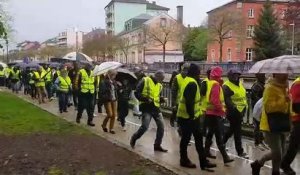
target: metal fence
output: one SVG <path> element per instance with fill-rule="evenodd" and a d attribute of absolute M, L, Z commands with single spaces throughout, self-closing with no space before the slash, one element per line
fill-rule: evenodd
<path fill-rule="evenodd" d="M 249 127 L 253 127 L 252 112 L 251 103 L 251 99 L 250 92 L 251 91 L 247 90 L 247 95 L 248 107 L 243 119 L 243 125 Z M 172 97 L 171 88 L 170 88 L 168 83 L 163 83 L 163 87 L 164 87 L 162 92 L 162 96 L 168 99 L 166 103 L 162 104 L 163 109 L 172 110 Z"/>

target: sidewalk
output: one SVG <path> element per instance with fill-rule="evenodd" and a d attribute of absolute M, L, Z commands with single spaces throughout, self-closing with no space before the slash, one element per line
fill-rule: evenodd
<path fill-rule="evenodd" d="M 116 134 L 114 135 L 108 133 L 104 133 L 101 128 L 102 121 L 105 114 L 99 114 L 94 120 L 96 127 L 88 129 L 92 131 L 92 132 L 124 148 L 134 152 L 163 166 L 180 175 L 199 175 L 197 174 L 206 175 L 214 174 L 219 175 L 232 175 L 251 174 L 250 164 L 255 158 L 259 158 L 263 153 L 261 150 L 255 149 L 252 141 L 243 138 L 243 142 L 245 150 L 250 156 L 250 160 L 243 159 L 238 157 L 234 149 L 234 144 L 232 140 L 230 140 L 228 145 L 230 156 L 234 158 L 234 162 L 224 166 L 221 156 L 214 145 L 212 149 L 213 153 L 217 153 L 217 160 L 212 160 L 210 161 L 216 163 L 218 167 L 214 169 L 216 173 L 211 173 L 199 170 L 201 169 L 197 165 L 197 169 L 187 169 L 179 166 L 179 145 L 180 139 L 175 129 L 170 127 L 167 118 L 165 121 L 165 133 L 163 143 L 163 147 L 169 149 L 168 153 L 157 153 L 152 150 L 156 132 L 156 127 L 154 122 L 151 123 L 148 131 L 141 139 L 137 141 L 136 147 L 133 151 L 129 145 L 129 142 L 132 135 L 140 126 L 140 120 L 131 114 L 127 119 L 127 132 L 123 132 L 118 122 L 115 123 L 115 128 Z M 76 116 L 76 112 L 73 108 L 69 108 L 69 112 L 62 115 L 58 111 L 58 106 L 55 100 L 46 104 L 39 105 L 36 101 L 32 101 L 31 98 L 20 94 L 19 97 L 41 108 L 70 122 L 75 123 Z M 199 166 L 197 155 L 194 145 L 193 143 L 189 148 L 189 155 L 191 160 Z M 271 175 L 270 163 L 262 168 L 261 175 Z M 298 172 L 300 172 L 300 156 L 298 154 L 297 160 L 294 162 L 293 167 Z M 87 117 L 85 112 L 81 121 L 83 127 L 87 127 L 86 125 Z"/>

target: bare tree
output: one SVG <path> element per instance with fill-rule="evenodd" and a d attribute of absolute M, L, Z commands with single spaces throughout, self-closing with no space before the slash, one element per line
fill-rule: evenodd
<path fill-rule="evenodd" d="M 129 50 L 131 47 L 132 46 L 129 39 L 127 38 L 118 38 L 116 44 L 117 44 L 117 48 L 124 54 L 125 58 L 126 65 L 128 62 L 128 58 Z"/>
<path fill-rule="evenodd" d="M 144 30 L 146 38 L 146 44 L 148 44 L 157 47 L 157 46 L 161 46 L 163 51 L 163 63 L 165 63 L 166 51 L 166 47 L 169 42 L 178 42 L 182 43 L 183 41 L 183 35 L 184 27 L 176 21 L 172 19 L 166 18 L 161 18 L 160 21 L 154 24 L 146 25 L 144 26 Z"/>
<path fill-rule="evenodd" d="M 219 62 L 222 62 L 223 54 L 223 49 L 224 41 L 227 39 L 231 38 L 233 34 L 237 35 L 238 36 L 244 33 L 244 29 L 242 28 L 243 24 L 243 19 L 242 14 L 239 10 L 235 12 L 231 10 L 221 10 L 213 12 L 209 15 L 208 24 L 211 41 L 218 42 L 220 55 L 219 56 Z"/>
<path fill-rule="evenodd" d="M 49 62 L 51 57 L 62 57 L 66 55 L 68 53 L 72 51 L 72 48 L 63 47 L 55 46 L 47 46 L 43 48 L 42 47 L 40 51 L 39 50 L 39 55 L 43 58 L 48 60 Z"/>

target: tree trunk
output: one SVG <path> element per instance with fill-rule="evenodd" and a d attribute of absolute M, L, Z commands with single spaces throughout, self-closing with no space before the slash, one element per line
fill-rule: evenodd
<path fill-rule="evenodd" d="M 219 45 L 220 45 L 219 52 L 220 52 L 219 59 L 219 63 L 222 63 L 223 51 L 223 40 L 220 40 Z"/>
<path fill-rule="evenodd" d="M 166 51 L 166 44 L 164 44 L 163 47 L 163 67 L 165 67 L 165 63 Z"/>
<path fill-rule="evenodd" d="M 125 56 L 125 63 L 128 64 L 128 57 L 126 53 Z"/>

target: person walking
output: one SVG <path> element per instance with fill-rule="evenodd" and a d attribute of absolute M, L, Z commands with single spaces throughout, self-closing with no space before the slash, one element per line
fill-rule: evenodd
<path fill-rule="evenodd" d="M 263 132 L 264 137 L 266 142 L 270 148 L 270 151 L 262 156 L 262 157 L 251 164 L 252 172 L 253 175 L 259 175 L 261 167 L 263 166 L 266 161 L 272 160 L 272 175 L 280 175 L 280 166 L 281 164 L 286 142 L 286 135 L 290 130 L 290 98 L 288 92 L 288 74 L 273 74 L 273 78 L 270 79 L 266 85 L 265 90 L 263 96 L 263 106 L 261 119 L 260 124 L 260 128 Z"/>
<path fill-rule="evenodd" d="M 45 103 L 46 92 L 45 89 L 45 72 L 44 72 L 42 67 L 39 67 L 37 71 L 35 72 L 34 73 L 34 78 L 36 90 L 38 97 L 39 104 L 44 103 Z"/>
<path fill-rule="evenodd" d="M 9 78 L 11 83 L 12 92 L 17 93 L 18 93 L 20 84 L 21 77 L 21 73 L 18 67 L 13 67 L 12 72 L 11 70 Z"/>
<path fill-rule="evenodd" d="M 289 140 L 288 148 L 286 153 L 282 160 L 281 167 L 286 174 L 291 175 L 296 175 L 295 171 L 291 168 L 291 164 L 294 160 L 298 152 L 300 143 L 300 93 L 300 78 L 299 76 L 293 83 L 290 90 L 291 101 L 292 121 L 292 125 L 293 125 Z"/>
<path fill-rule="evenodd" d="M 52 71 L 48 64 L 44 64 L 43 67 L 44 74 L 45 78 L 45 87 L 47 94 L 48 100 L 53 100 L 53 90 L 52 92 L 53 86 L 53 80 L 54 82 L 52 75 Z"/>
<path fill-rule="evenodd" d="M 34 78 L 34 72 L 35 72 L 34 69 L 30 70 L 29 75 L 28 79 L 29 77 L 29 94 L 30 94 L 32 99 L 35 99 L 36 97 L 36 90 Z"/>
<path fill-rule="evenodd" d="M 265 83 L 265 74 L 257 74 L 255 75 L 257 80 L 256 81 L 251 88 L 251 104 L 253 111 L 255 104 L 261 99 L 263 95 Z M 253 117 L 254 133 L 254 134 L 255 147 L 262 149 L 262 150 L 267 149 L 267 146 L 264 144 L 263 139 L 263 135 L 259 128 L 260 123 L 258 119 L 257 121 L 257 117 Z"/>
<path fill-rule="evenodd" d="M 224 83 L 223 88 L 225 100 L 225 102 L 227 109 L 227 118 L 229 121 L 230 125 L 229 129 L 224 135 L 224 141 L 225 145 L 230 137 L 234 134 L 234 138 L 235 146 L 238 156 L 244 158 L 248 159 L 249 158 L 248 154 L 244 152 L 244 150 L 242 146 L 241 129 L 243 118 L 248 106 L 247 102 L 246 91 L 244 87 L 242 82 L 240 81 L 240 77 L 241 73 L 238 70 L 232 69 L 228 71 L 228 80 Z"/>
<path fill-rule="evenodd" d="M 182 65 L 181 73 L 177 74 L 174 78 L 173 80 L 171 89 L 172 93 L 172 114 L 170 120 L 170 125 L 173 127 L 175 127 L 175 124 L 177 112 L 179 102 L 182 88 L 182 84 L 184 80 L 187 75 L 187 72 L 189 68 L 189 64 L 187 63 L 186 63 Z"/>
<path fill-rule="evenodd" d="M 165 152 L 169 151 L 161 146 L 164 133 L 164 127 L 163 116 L 160 110 L 160 106 L 164 101 L 163 97 L 161 97 L 162 85 L 165 75 L 164 71 L 157 71 L 153 76 L 149 76 L 145 77 L 138 83 L 135 95 L 140 102 L 140 109 L 142 113 L 142 124 L 138 131 L 133 134 L 130 141 L 131 148 L 135 148 L 136 142 L 139 138 L 141 138 L 148 129 L 152 118 L 155 120 L 157 127 L 157 132 L 155 141 L 154 146 L 154 151 Z"/>
<path fill-rule="evenodd" d="M 213 67 L 210 74 L 210 80 L 207 80 L 207 94 L 205 95 L 207 104 L 206 105 L 206 111 L 205 120 L 206 126 L 209 132 L 207 133 L 205 143 L 205 152 L 208 157 L 213 158 L 217 158 L 212 156 L 210 152 L 210 148 L 212 144 L 212 138 L 214 134 L 215 136 L 217 145 L 220 152 L 223 158 L 223 162 L 226 164 L 234 161 L 230 158 L 227 153 L 225 149 L 225 145 L 223 141 L 222 126 L 222 118 L 225 114 L 225 103 L 224 96 L 222 88 L 222 81 L 221 77 L 223 71 L 221 67 Z"/>
<path fill-rule="evenodd" d="M 129 112 L 129 106 L 130 94 L 132 90 L 132 88 L 131 88 L 128 80 L 124 79 L 122 82 L 121 87 L 118 88 L 118 121 L 120 121 L 123 131 L 126 131 L 126 127 L 125 125 L 126 121 L 125 120 Z"/>
<path fill-rule="evenodd" d="M 133 109 L 133 115 L 136 116 L 140 117 L 141 116 L 141 112 L 139 108 L 139 100 L 136 98 L 135 93 L 136 88 L 137 84 L 136 84 L 132 87 L 134 87 L 131 93 L 131 98 L 134 104 Z M 137 78 L 137 82 L 139 82 L 145 77 L 145 73 L 144 73 L 143 69 L 139 68 L 140 67 L 135 67 L 135 74 Z"/>
<path fill-rule="evenodd" d="M 68 102 L 68 95 L 71 90 L 72 90 L 71 87 L 72 87 L 71 80 L 67 73 L 67 71 L 63 69 L 62 71 L 61 69 L 61 73 L 55 81 L 55 85 L 57 90 L 59 101 L 59 109 L 60 113 L 67 112 Z"/>
<path fill-rule="evenodd" d="M 117 74 L 117 71 L 115 70 L 109 70 L 105 79 L 101 82 L 100 89 L 100 98 L 101 98 L 105 108 L 107 116 L 106 117 L 103 121 L 102 128 L 104 132 L 108 132 L 112 134 L 115 134 L 114 128 L 114 124 L 117 116 L 117 99 L 118 101 L 117 92 L 117 87 L 115 79 Z M 109 130 L 107 129 L 107 125 L 108 121 L 110 122 L 109 125 Z"/>
<path fill-rule="evenodd" d="M 24 84 L 24 95 L 26 95 L 30 94 L 30 83 L 29 85 L 30 79 L 30 69 L 28 66 L 24 72 L 23 76 Z"/>
<path fill-rule="evenodd" d="M 73 102 L 75 110 L 79 109 L 78 108 L 78 93 L 79 95 L 78 89 L 77 91 L 75 87 L 76 85 L 77 87 L 76 82 L 78 82 L 77 78 L 78 78 L 79 69 L 79 65 L 75 62 L 73 64 L 73 68 L 69 71 L 68 75 L 71 80 L 72 86 L 72 92 Z"/>
<path fill-rule="evenodd" d="M 1 64 L 0 67 L 0 87 L 4 87 L 5 85 L 5 71 L 3 66 Z"/>
<path fill-rule="evenodd" d="M 206 157 L 203 146 L 203 138 L 201 130 L 200 121 L 200 117 L 202 116 L 201 103 L 200 88 L 197 81 L 200 74 L 200 70 L 198 66 L 194 64 L 191 64 L 183 81 L 181 85 L 180 96 L 178 108 L 177 113 L 178 123 L 181 129 L 182 133 L 180 144 L 180 165 L 183 167 L 192 168 L 196 168 L 196 166 L 188 157 L 187 152 L 187 148 L 190 141 L 192 134 L 194 136 L 196 148 L 198 155 L 201 169 L 211 171 L 209 169 L 217 166 L 209 162 Z"/>
<path fill-rule="evenodd" d="M 96 125 L 93 122 L 94 103 L 95 83 L 95 77 L 93 77 L 92 72 L 92 65 L 88 64 L 84 66 L 86 67 L 85 68 L 80 70 L 78 75 L 76 91 L 77 89 L 79 93 L 78 106 L 76 121 L 79 124 L 82 117 L 83 111 L 86 109 L 88 117 L 87 125 L 93 127 Z"/>

